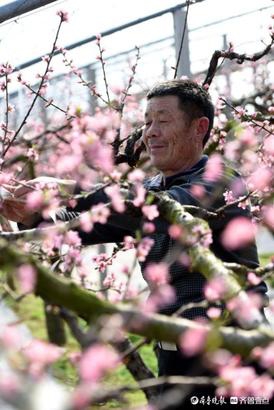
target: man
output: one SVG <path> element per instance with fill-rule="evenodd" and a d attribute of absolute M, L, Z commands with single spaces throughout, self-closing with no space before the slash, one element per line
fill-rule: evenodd
<path fill-rule="evenodd" d="M 150 90 L 147 96 L 148 101 L 145 116 L 145 124 L 143 139 L 152 164 L 160 173 L 144 182 L 145 188 L 149 191 L 155 191 L 166 192 L 169 196 L 183 205 L 192 205 L 214 209 L 224 205 L 223 192 L 230 187 L 232 182 L 240 178 L 234 171 L 227 172 L 215 183 L 204 179 L 204 173 L 208 159 L 203 153 L 203 149 L 208 139 L 213 125 L 214 109 L 209 95 L 205 89 L 190 80 L 174 80 L 158 84 Z M 204 297 L 205 278 L 198 272 L 191 272 L 176 259 L 169 265 L 170 283 L 176 294 L 176 299 L 162 308 L 160 312 L 169 315 L 174 313 L 183 305 L 202 301 Z M 222 233 L 226 225 L 233 217 L 241 215 L 249 217 L 249 209 L 242 209 L 236 205 L 229 208 L 221 218 L 210 223 L 213 236 L 212 251 L 221 259 L 228 262 L 236 262 L 254 268 L 258 266 L 256 246 L 253 244 L 232 252 L 224 248 L 220 239 Z M 121 242 L 126 235 L 133 235 L 135 230 L 141 226 L 141 218 L 127 214 L 120 214 L 113 211 L 107 223 L 102 225 L 96 223 L 91 233 L 80 232 L 83 244 L 95 244 L 107 242 Z M 207 374 L 199 359 L 184 357 L 177 346 L 159 342 L 158 349 L 159 375 L 198 375 Z M 160 217 L 155 220 L 156 231 L 150 235 L 154 240 L 154 244 L 142 266 L 143 273 L 150 262 L 159 262 L 171 255 L 175 242 L 168 234 L 168 226 Z M 110 202 L 103 189 L 79 200 L 75 208 L 62 210 L 58 214 L 58 219 L 67 220 L 101 202 Z M 184 312 L 183 316 L 190 319 L 202 316 L 206 317 L 206 309 L 195 307 Z M 190 395 L 213 395 L 213 389 L 200 388 L 185 392 L 188 397 L 183 400 L 189 400 Z M 195 187 L 199 187 L 205 193 L 199 200 L 193 195 Z M 266 285 L 262 283 L 254 289 L 262 294 L 266 292 Z M 27 216 L 22 215 L 21 222 Z M 180 403 L 177 408 L 182 408 Z"/>

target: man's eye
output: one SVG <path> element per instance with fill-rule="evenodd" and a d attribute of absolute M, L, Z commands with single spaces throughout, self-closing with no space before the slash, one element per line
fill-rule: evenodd
<path fill-rule="evenodd" d="M 151 125 L 151 122 L 145 122 L 145 126 L 147 127 Z"/>
<path fill-rule="evenodd" d="M 168 123 L 168 121 L 166 120 L 161 120 L 160 123 Z"/>

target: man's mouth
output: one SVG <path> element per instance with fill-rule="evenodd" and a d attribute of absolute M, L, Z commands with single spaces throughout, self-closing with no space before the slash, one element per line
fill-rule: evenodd
<path fill-rule="evenodd" d="M 150 145 L 149 149 L 151 153 L 156 152 L 159 150 L 163 149 L 164 147 L 164 145 L 156 144 L 154 145 Z"/>

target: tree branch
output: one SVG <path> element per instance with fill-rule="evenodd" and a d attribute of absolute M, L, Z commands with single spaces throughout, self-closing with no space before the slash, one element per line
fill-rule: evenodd
<path fill-rule="evenodd" d="M 182 227 L 184 234 L 181 236 L 180 241 L 191 261 L 191 270 L 199 272 L 208 280 L 219 278 L 224 282 L 224 294 L 222 298 L 225 302 L 232 298 L 237 296 L 238 300 L 245 304 L 248 300 L 248 296 L 238 281 L 233 271 L 229 269 L 224 265 L 223 261 L 216 257 L 210 249 L 202 245 L 198 240 L 194 242 L 187 239 L 192 237 L 194 232 L 201 229 L 205 233 L 211 232 L 207 222 L 202 219 L 195 218 L 186 211 L 183 206 L 176 201 L 172 199 L 165 193 L 161 193 L 149 192 L 157 204 L 161 216 L 170 224 L 176 224 Z M 59 230 L 64 231 L 75 228 L 79 223 L 79 217 L 74 220 L 43 229 L 36 229 L 24 231 L 17 233 L 8 233 L 6 232 L 0 233 L 0 237 L 6 237 L 10 241 L 16 238 L 21 237 L 34 239 L 43 237 L 43 233 L 49 230 Z M 264 320 L 258 308 L 254 310 L 252 316 L 244 319 L 238 316 L 237 311 L 232 311 L 231 313 L 235 320 L 244 328 L 255 328 Z M 135 208 L 136 212 L 141 211 Z"/>
<path fill-rule="evenodd" d="M 208 70 L 203 85 L 210 85 L 215 75 L 217 70 L 218 64 L 220 58 L 234 60 L 239 64 L 241 64 L 245 61 L 257 61 L 270 52 L 271 49 L 274 42 L 274 35 L 271 36 L 271 41 L 263 51 L 254 54 L 250 56 L 246 54 L 239 54 L 233 51 L 227 50 L 229 51 L 224 51 L 216 50 L 213 54 L 211 58 Z"/>
<path fill-rule="evenodd" d="M 99 317 L 115 314 L 119 314 L 122 318 L 124 327 L 127 331 L 135 333 L 146 337 L 150 340 L 156 339 L 174 343 L 178 343 L 183 332 L 188 329 L 192 329 L 204 327 L 210 332 L 211 326 L 201 324 L 182 318 L 173 318 L 158 314 L 147 314 L 138 310 L 127 304 L 112 304 L 107 301 L 100 300 L 93 294 L 71 282 L 70 280 L 53 275 L 46 267 L 41 265 L 34 257 L 23 253 L 3 240 L 0 240 L 0 259 L 1 271 L 10 275 L 15 271 L 15 267 L 21 264 L 30 263 L 36 268 L 37 274 L 37 281 L 35 291 L 36 295 L 41 297 L 49 303 L 60 305 L 72 311 L 87 321 L 96 322 Z M 257 330 L 246 330 L 230 327 L 221 327 L 217 329 L 214 327 L 213 331 L 218 333 L 220 346 L 234 353 L 238 353 L 242 355 L 248 355 L 253 348 L 257 346 L 264 346 L 274 340 L 274 332 L 269 326 L 261 325 Z"/>

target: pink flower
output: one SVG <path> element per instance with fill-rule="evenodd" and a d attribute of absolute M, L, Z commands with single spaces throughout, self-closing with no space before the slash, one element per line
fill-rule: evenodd
<path fill-rule="evenodd" d="M 60 175 L 70 173 L 78 169 L 78 168 L 81 164 L 82 160 L 82 158 L 81 154 L 77 153 L 78 154 L 68 154 L 58 158 L 58 162 L 56 164 L 56 170 L 58 175 Z"/>
<path fill-rule="evenodd" d="M 266 225 L 272 230 L 274 231 L 274 206 L 272 205 L 267 205 L 262 208 L 262 210 L 263 220 Z"/>
<path fill-rule="evenodd" d="M 256 359 L 260 359 L 260 364 L 265 368 L 270 370 L 271 372 L 274 368 L 274 342 L 273 342 L 268 345 L 268 346 L 263 348 L 259 347 L 254 348 L 252 352 L 252 356 Z"/>
<path fill-rule="evenodd" d="M 144 237 L 140 242 L 137 247 L 137 251 L 136 255 L 139 261 L 145 261 L 146 256 L 147 256 L 151 249 L 151 248 L 154 244 L 154 240 L 148 237 Z"/>
<path fill-rule="evenodd" d="M 114 210 L 120 213 L 124 212 L 125 210 L 125 206 L 124 199 L 121 194 L 120 189 L 118 185 L 112 185 L 105 188 L 105 190 L 106 194 L 110 197 L 112 206 L 113 206 Z"/>
<path fill-rule="evenodd" d="M 37 151 L 35 149 L 31 148 L 29 148 L 26 154 L 29 159 L 33 161 L 37 161 L 39 159 L 39 155 Z"/>
<path fill-rule="evenodd" d="M 224 279 L 220 277 L 216 277 L 207 282 L 204 289 L 205 298 L 209 301 L 213 302 L 222 299 L 226 291 L 226 287 L 225 284 Z"/>
<path fill-rule="evenodd" d="M 222 234 L 221 240 L 224 247 L 228 249 L 233 250 L 247 246 L 250 242 L 254 241 L 256 228 L 254 224 L 248 219 L 244 217 L 240 216 L 233 219 L 228 223 L 225 229 Z"/>
<path fill-rule="evenodd" d="M 220 377 L 227 383 L 226 390 L 228 395 L 243 396 L 248 394 L 250 384 L 256 379 L 256 373 L 252 367 L 238 367 L 232 366 L 228 364 L 220 369 Z"/>
<path fill-rule="evenodd" d="M 97 255 L 92 259 L 96 262 L 99 272 L 104 272 L 108 264 L 108 255 L 106 253 L 102 253 Z"/>
<path fill-rule="evenodd" d="M 233 161 L 237 160 L 239 159 L 240 149 L 240 142 L 237 140 L 232 140 L 234 141 L 229 141 L 225 146 L 225 156 L 228 160 Z"/>
<path fill-rule="evenodd" d="M 148 220 L 152 220 L 159 216 L 159 213 L 156 205 L 144 205 L 142 208 L 142 212 L 143 214 Z"/>
<path fill-rule="evenodd" d="M 182 235 L 183 231 L 181 227 L 181 226 L 174 224 L 176 225 L 170 225 L 168 231 L 169 234 L 172 239 L 179 239 Z"/>
<path fill-rule="evenodd" d="M 105 224 L 110 214 L 110 211 L 103 202 L 93 206 L 91 210 L 92 222 L 95 223 Z"/>
<path fill-rule="evenodd" d="M 53 344 L 45 342 L 41 340 L 35 339 L 30 342 L 23 350 L 24 356 L 26 357 L 30 364 L 29 368 L 31 373 L 35 376 L 39 376 L 47 365 L 51 364 L 60 358 L 60 357 L 65 350 Z"/>
<path fill-rule="evenodd" d="M 263 190 L 268 187 L 271 182 L 272 177 L 272 173 L 270 169 L 265 167 L 260 167 L 249 177 L 248 182 L 248 186 L 253 190 Z"/>
<path fill-rule="evenodd" d="M 145 224 L 144 222 L 143 228 L 143 232 L 147 234 L 155 232 L 155 225 L 153 223 L 147 222 Z"/>
<path fill-rule="evenodd" d="M 13 177 L 14 176 L 10 173 L 7 173 L 6 171 L 1 173 L 0 174 L 0 186 L 4 184 L 8 184 L 11 180 Z"/>
<path fill-rule="evenodd" d="M 262 307 L 262 299 L 260 295 L 250 292 L 244 296 L 238 296 L 233 298 L 228 301 L 226 305 L 228 310 L 232 312 L 237 319 L 241 322 L 248 322 L 254 319 L 258 318 L 258 314 L 259 314 L 258 310 Z"/>
<path fill-rule="evenodd" d="M 68 245 L 73 246 L 80 247 L 81 245 L 81 240 L 79 236 L 78 232 L 74 231 L 69 231 L 65 233 L 64 238 L 64 243 Z"/>
<path fill-rule="evenodd" d="M 112 150 L 110 146 L 103 144 L 98 138 L 98 140 L 94 140 L 91 144 L 87 145 L 86 150 L 87 148 L 87 158 L 92 166 L 93 166 L 106 173 L 110 174 L 113 170 L 113 154 Z"/>
<path fill-rule="evenodd" d="M 91 214 L 87 212 L 86 212 L 82 214 L 81 213 L 80 219 L 80 223 L 81 229 L 85 232 L 90 232 L 93 228 L 93 223 Z"/>
<path fill-rule="evenodd" d="M 136 207 L 143 205 L 146 195 L 146 191 L 142 184 L 138 184 L 135 186 L 135 190 L 136 194 L 135 197 L 133 201 L 133 205 Z"/>
<path fill-rule="evenodd" d="M 61 18 L 61 21 L 66 22 L 68 22 L 68 12 L 62 10 L 58 10 L 56 14 Z"/>
<path fill-rule="evenodd" d="M 115 276 L 113 272 L 109 272 L 111 273 L 108 273 L 103 282 L 103 286 L 109 288 L 114 286 L 115 280 Z"/>
<path fill-rule="evenodd" d="M 27 196 L 27 200 L 26 205 L 29 210 L 36 211 L 42 208 L 44 203 L 44 196 L 42 191 L 35 191 L 37 190 L 30 192 Z"/>
<path fill-rule="evenodd" d="M 235 201 L 237 199 L 234 196 L 233 192 L 228 190 L 226 191 L 225 191 L 223 195 L 225 200 L 226 204 L 229 204 Z"/>
<path fill-rule="evenodd" d="M 36 276 L 37 274 L 35 269 L 32 265 L 26 264 L 24 264 L 19 267 L 17 271 L 18 280 L 19 280 L 20 289 L 23 294 L 30 293 L 34 290 L 36 283 Z"/>
<path fill-rule="evenodd" d="M 227 396 L 235 396 L 239 397 L 243 396 L 262 397 L 269 399 L 273 398 L 274 388 L 274 382 L 268 374 L 257 375 L 253 367 L 247 366 L 238 366 L 234 364 L 229 364 L 220 368 L 219 374 L 225 383 L 225 385 L 217 390 L 217 394 L 223 393 Z"/>
<path fill-rule="evenodd" d="M 42 249 L 46 254 L 50 256 L 54 254 L 54 249 L 60 249 L 60 248 L 62 245 L 63 240 L 63 236 L 61 235 L 57 232 L 52 230 L 53 231 L 48 231 L 43 241 L 42 242 Z"/>
<path fill-rule="evenodd" d="M 152 313 L 156 312 L 162 307 L 168 304 L 175 302 L 176 298 L 176 296 L 175 291 L 173 287 L 167 284 L 158 287 L 153 290 L 150 294 L 148 298 L 145 302 L 141 302 L 141 308 L 143 308 L 144 312 L 147 313 Z"/>
<path fill-rule="evenodd" d="M 247 276 L 247 278 L 250 284 L 255 285 L 255 286 L 259 284 L 262 281 L 260 277 L 259 277 L 253 272 L 249 272 Z"/>
<path fill-rule="evenodd" d="M 22 336 L 17 326 L 11 325 L 6 325 L 3 329 L 1 325 L 0 341 L 0 345 L 4 345 L 7 349 L 16 349 L 20 348 L 22 342 L 21 337 Z"/>
<path fill-rule="evenodd" d="M 201 185 L 199 185 L 195 184 L 197 185 L 192 185 L 191 189 L 191 193 L 195 198 L 199 199 L 203 198 L 206 192 L 204 187 Z"/>
<path fill-rule="evenodd" d="M 221 368 L 228 365 L 232 366 L 239 365 L 241 362 L 240 356 L 233 356 L 228 350 L 222 349 L 218 349 L 212 352 L 210 352 L 207 356 L 208 361 L 209 359 L 209 363 L 210 367 L 219 372 Z"/>
<path fill-rule="evenodd" d="M 188 356 L 193 356 L 201 352 L 203 349 L 205 345 L 209 329 L 205 326 L 199 326 L 201 327 L 187 329 L 183 334 L 180 339 L 180 347 L 185 355 Z"/>
<path fill-rule="evenodd" d="M 122 175 L 121 172 L 120 172 L 116 169 L 115 169 L 111 172 L 110 176 L 112 181 L 116 182 L 117 184 L 121 179 Z"/>
<path fill-rule="evenodd" d="M 269 137 L 265 139 L 264 144 L 264 151 L 266 155 L 273 156 L 274 154 L 274 135 L 270 135 Z"/>
<path fill-rule="evenodd" d="M 257 141 L 256 136 L 254 130 L 251 126 L 248 126 L 242 131 L 239 138 L 242 144 L 246 145 L 247 146 L 253 146 L 255 145 Z"/>
<path fill-rule="evenodd" d="M 72 391 L 71 402 L 71 408 L 75 409 L 76 410 L 86 409 L 91 406 L 89 406 L 91 397 L 92 397 L 93 392 L 92 385 L 91 387 L 89 383 L 83 383 L 76 386 L 76 388 Z"/>
<path fill-rule="evenodd" d="M 4 64 L 0 64 L 0 74 L 11 74 L 13 71 L 13 67 L 8 63 Z"/>
<path fill-rule="evenodd" d="M 13 399 L 20 390 L 21 386 L 21 381 L 18 376 L 14 373 L 6 372 L 4 377 L 0 377 L 0 390 L 1 396 L 7 397 Z"/>
<path fill-rule="evenodd" d="M 234 112 L 235 117 L 241 119 L 244 115 L 245 117 L 246 113 L 245 109 L 240 106 L 236 107 L 236 109 L 235 114 Z"/>
<path fill-rule="evenodd" d="M 251 384 L 250 387 L 250 395 L 252 396 L 259 397 L 257 396 L 263 397 L 269 399 L 269 400 L 273 398 L 274 390 L 274 381 L 269 374 L 264 373 L 256 378 Z"/>
<path fill-rule="evenodd" d="M 221 313 L 221 309 L 219 308 L 214 307 L 210 307 L 207 311 L 207 316 L 211 319 L 218 319 L 220 317 Z"/>
<path fill-rule="evenodd" d="M 133 249 L 135 246 L 135 239 L 133 237 L 129 236 L 125 236 L 124 239 L 124 245 L 125 249 Z"/>
<path fill-rule="evenodd" d="M 130 172 L 128 176 L 128 180 L 133 183 L 140 183 L 144 180 L 145 174 L 141 169 L 136 169 L 131 172 Z"/>
<path fill-rule="evenodd" d="M 110 370 L 114 369 L 119 363 L 119 358 L 115 351 L 108 347 L 99 344 L 95 344 L 84 352 L 80 360 L 79 365 L 79 372 L 81 377 L 84 382 L 97 382 Z"/>
<path fill-rule="evenodd" d="M 152 263 L 147 266 L 145 270 L 145 274 L 147 281 L 154 285 L 159 286 L 157 285 L 167 284 L 169 275 L 168 270 L 168 266 L 166 263 L 162 262 L 160 263 Z"/>
<path fill-rule="evenodd" d="M 224 167 L 221 155 L 219 154 L 215 154 L 211 155 L 206 165 L 204 174 L 203 176 L 204 180 L 211 182 L 217 181 L 222 177 L 223 171 L 223 167 Z"/>

